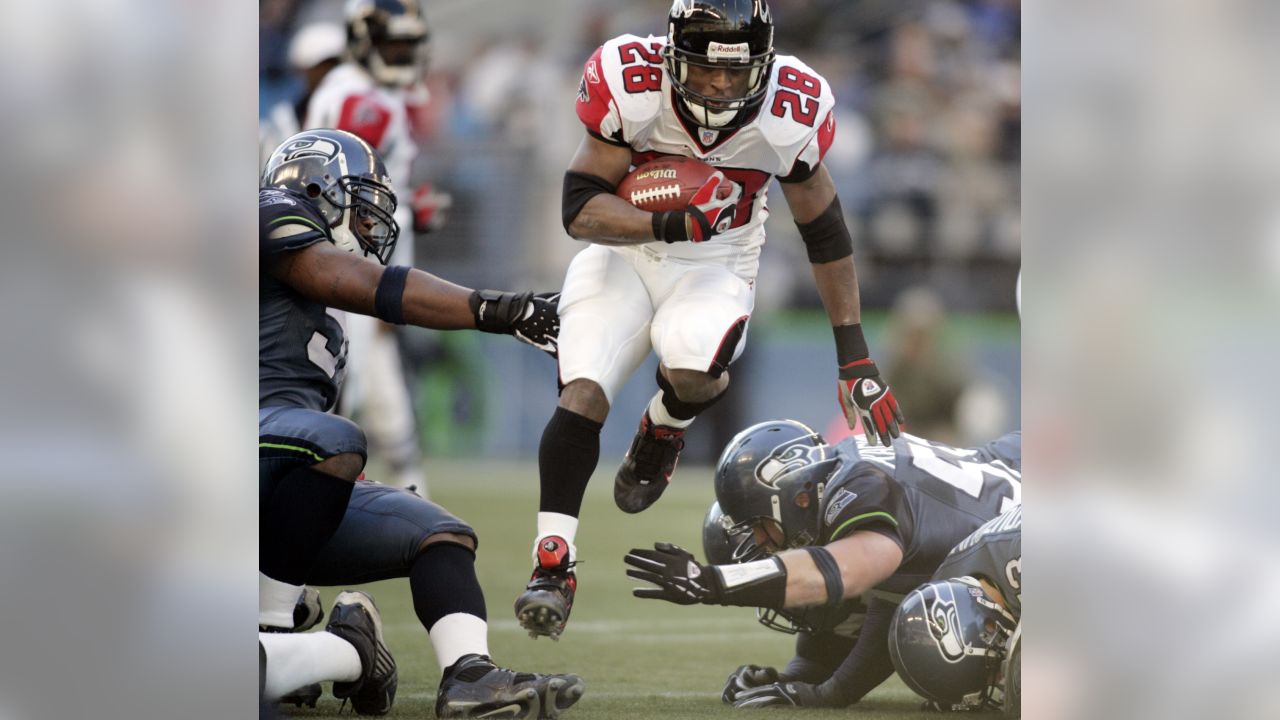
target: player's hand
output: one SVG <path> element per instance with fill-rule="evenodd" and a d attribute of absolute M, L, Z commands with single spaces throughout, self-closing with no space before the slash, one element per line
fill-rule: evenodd
<path fill-rule="evenodd" d="M 716 171 L 693 196 L 687 209 L 688 217 L 688 237 L 691 242 L 703 242 L 718 234 L 725 232 L 733 225 L 737 204 L 741 197 L 742 187 L 736 183 L 730 183 L 732 189 L 727 197 L 720 198 L 717 191 L 726 178 L 722 171 Z"/>
<path fill-rule="evenodd" d="M 625 563 L 631 567 L 626 570 L 627 577 L 651 583 L 659 587 L 634 588 L 633 593 L 635 597 L 660 599 L 683 605 L 702 603 L 716 603 L 722 594 L 720 579 L 711 567 L 698 563 L 694 556 L 685 549 L 669 543 L 661 542 L 655 544 L 653 550 L 639 548 L 631 550 L 624 558 Z"/>
<path fill-rule="evenodd" d="M 452 195 L 439 191 L 429 183 L 424 183 L 415 190 L 411 199 L 411 207 L 413 211 L 414 225 L 414 230 L 419 233 L 426 233 L 437 232 L 443 228 L 447 221 L 448 212 L 452 204 Z"/>
<path fill-rule="evenodd" d="M 892 439 L 901 435 L 899 424 L 905 424 L 905 420 L 896 400 L 887 383 L 883 381 L 874 363 L 867 357 L 839 367 L 838 386 L 840 403 L 850 429 L 854 429 L 857 419 L 861 417 L 863 429 L 869 444 L 875 444 L 877 439 L 886 447 L 890 446 Z"/>
<path fill-rule="evenodd" d="M 513 322 L 512 333 L 517 339 L 541 350 L 554 357 L 558 357 L 558 335 L 560 324 L 557 308 L 560 296 L 559 292 L 538 293 L 530 297 L 521 315 Z"/>
<path fill-rule="evenodd" d="M 815 685 L 799 682 L 775 682 L 770 684 L 746 690 L 738 694 L 733 704 L 735 708 L 747 708 L 773 706 L 796 707 L 823 707 L 822 698 Z"/>
<path fill-rule="evenodd" d="M 728 677 L 722 695 L 722 701 L 727 704 L 733 704 L 741 692 L 779 681 L 779 675 L 775 668 L 770 667 L 753 665 L 742 665 Z"/>

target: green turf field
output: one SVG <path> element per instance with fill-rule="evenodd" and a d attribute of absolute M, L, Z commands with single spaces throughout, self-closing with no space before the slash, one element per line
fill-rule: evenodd
<path fill-rule="evenodd" d="M 680 467 L 675 483 L 652 509 L 633 517 L 617 510 L 612 501 L 612 477 L 618 458 L 603 458 L 587 496 L 577 542 L 579 550 L 579 590 L 568 628 L 560 642 L 530 638 L 515 622 L 511 606 L 530 573 L 538 483 L 535 465 L 476 461 L 435 462 L 429 466 L 432 498 L 470 522 L 481 536 L 478 569 L 490 616 L 490 650 L 497 663 L 518 670 L 579 673 L 587 682 L 586 696 L 563 716 L 568 719 L 625 720 L 648 717 L 670 720 L 773 715 L 790 712 L 784 709 L 736 710 L 721 703 L 719 696 L 726 676 L 739 665 L 749 663 L 783 666 L 790 657 L 793 638 L 759 626 L 751 609 L 676 605 L 633 598 L 621 558 L 629 548 L 669 539 L 700 554 L 700 522 L 712 498 L 711 474 L 708 468 Z M 432 718 L 439 671 L 425 634 L 413 612 L 406 579 L 368 585 L 382 611 L 388 642 L 399 665 L 400 684 L 392 717 Z M 804 718 L 857 717 L 882 720 L 932 716 L 918 711 L 920 700 L 894 678 L 851 709 L 804 712 Z M 340 704 L 327 689 L 317 708 L 292 711 L 298 717 L 337 717 Z M 337 590 L 321 588 L 326 610 Z"/>

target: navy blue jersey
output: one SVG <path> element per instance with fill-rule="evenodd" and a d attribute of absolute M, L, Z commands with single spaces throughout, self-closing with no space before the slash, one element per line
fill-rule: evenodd
<path fill-rule="evenodd" d="M 950 550 L 980 526 L 1021 502 L 1021 434 L 1015 431 L 979 448 L 961 449 L 903 434 L 888 448 L 867 445 L 861 436 L 849 438 L 835 447 L 845 461 L 823 489 L 820 532 L 822 545 L 833 542 L 857 530 L 871 530 L 888 536 L 901 546 L 904 559 L 895 574 L 877 588 L 890 593 L 906 593 L 930 579 Z"/>
<path fill-rule="evenodd" d="M 346 364 L 347 342 L 338 314 L 321 303 L 306 299 L 267 272 L 268 259 L 278 254 L 300 250 L 316 243 L 333 241 L 328 225 L 312 202 L 303 196 L 283 190 L 263 188 L 259 192 L 260 250 L 259 307 L 259 407 L 289 406 L 328 411 L 335 403 Z"/>
<path fill-rule="evenodd" d="M 1020 618 L 1021 570 L 1021 507 L 1019 506 L 984 524 L 953 548 L 934 575 L 933 579 L 938 580 L 967 576 L 986 580 L 997 587 L 1005 599 L 1007 608 L 1016 618 Z"/>

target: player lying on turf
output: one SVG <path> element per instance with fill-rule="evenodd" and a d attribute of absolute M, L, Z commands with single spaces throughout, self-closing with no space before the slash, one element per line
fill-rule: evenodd
<path fill-rule="evenodd" d="M 890 630 L 889 649 L 894 667 L 903 681 L 937 708 L 964 710 L 1001 705 L 1007 718 L 1020 716 L 1021 507 L 1016 507 L 983 525 L 951 551 L 930 581 L 910 593 L 897 608 Z"/>
<path fill-rule="evenodd" d="M 521 697 L 520 718 L 549 710 L 528 683 L 542 682 L 547 692 L 582 688 L 576 678 L 545 679 L 496 669 L 488 660 L 484 601 L 474 574 L 475 533 L 436 505 L 413 503 L 403 526 L 382 519 L 378 537 L 333 542 L 343 523 L 356 519 L 358 531 L 371 531 L 358 512 L 376 507 L 404 509 L 410 494 L 383 492 L 368 483 L 355 487 L 366 458 L 365 434 L 351 421 L 329 413 L 337 396 L 347 355 L 344 329 L 329 309 L 375 315 L 391 323 L 506 333 L 553 353 L 558 324 L 553 297 L 465 289 L 417 269 L 383 266 L 397 242 L 396 198 L 381 160 L 364 140 L 340 130 L 316 130 L 300 133 L 283 142 L 267 163 L 259 196 L 260 220 L 260 649 L 265 658 L 267 687 L 280 694 L 322 680 L 335 680 L 334 693 L 362 714 L 384 714 L 390 709 L 397 683 L 396 667 L 382 640 L 375 606 L 365 594 L 344 593 L 328 633 L 279 636 L 291 628 L 302 585 L 314 580 L 326 552 L 339 567 L 331 568 L 333 582 L 353 582 L 392 571 L 433 580 L 414 583 L 415 599 L 444 669 L 442 716 L 454 714 L 447 698 L 458 696 L 457 715 L 466 715 L 489 701 L 504 709 Z M 362 632 L 333 632 L 334 622 L 361 625 Z M 349 514 L 353 497 L 360 504 Z"/>
<path fill-rule="evenodd" d="M 731 564 L 700 564 L 689 551 L 664 542 L 651 549 L 633 549 L 625 558 L 629 576 L 658 586 L 635 589 L 635 596 L 686 604 L 741 605 L 785 612 L 802 623 L 796 657 L 781 674 L 772 668 L 747 665 L 731 674 L 723 698 L 736 706 L 786 705 L 838 707 L 855 702 L 893 673 L 887 639 L 897 601 L 931 577 L 951 549 L 984 522 L 1020 503 L 1020 433 L 1011 433 L 977 449 L 957 449 L 904 434 L 887 449 L 870 445 L 858 435 L 831 447 L 808 427 L 793 421 L 773 421 L 752 426 L 735 437 L 722 453 L 715 475 L 716 499 L 724 512 Z M 856 600 L 869 592 L 864 615 Z"/>
<path fill-rule="evenodd" d="M 839 401 L 851 428 L 858 419 L 887 445 L 904 419 L 874 364 L 861 328 L 858 284 L 850 237 L 831 177 L 822 161 L 835 135 L 834 99 L 829 83 L 796 57 L 774 53 L 772 13 L 764 0 L 676 0 L 670 7 L 664 36 L 623 35 L 605 42 L 585 63 L 575 108 L 586 131 L 565 175 L 562 209 L 566 232 L 589 243 L 572 261 L 563 284 L 559 406 L 546 425 L 539 451 L 540 498 L 532 578 L 515 603 L 516 619 L 533 635 L 559 636 L 568 620 L 576 591 L 575 537 L 585 490 L 599 460 L 600 432 L 618 391 L 651 351 L 659 358 L 656 390 L 615 478 L 614 501 L 624 512 L 637 513 L 654 504 L 672 479 L 689 424 L 724 395 L 730 383 L 729 366 L 745 347 L 766 217 L 767 188 L 776 177 L 806 248 L 816 286 L 834 331 Z M 630 169 L 662 156 L 689 157 L 716 169 L 708 184 L 694 193 L 687 206 L 652 212 L 615 194 Z"/>

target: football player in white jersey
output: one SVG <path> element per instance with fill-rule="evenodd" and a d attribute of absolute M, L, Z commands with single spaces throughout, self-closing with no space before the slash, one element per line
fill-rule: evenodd
<path fill-rule="evenodd" d="M 729 383 L 728 365 L 743 351 L 764 232 L 767 184 L 776 176 L 805 243 L 818 290 L 835 332 L 839 399 L 851 429 L 860 416 L 868 438 L 888 445 L 904 421 L 893 396 L 871 359 L 861 328 L 859 294 L 850 238 L 830 175 L 821 162 L 834 136 L 834 98 L 826 81 L 796 57 L 774 54 L 772 18 L 764 0 L 676 0 L 670 9 L 666 37 L 624 35 L 604 43 L 585 63 L 576 110 L 587 131 L 565 175 L 562 218 L 569 235 L 590 243 L 571 261 L 560 301 L 559 405 L 543 433 L 539 454 L 541 485 L 533 577 L 515 604 L 517 619 L 533 635 L 558 636 L 567 621 L 576 589 L 574 540 L 585 487 L 599 459 L 599 433 L 617 392 L 652 349 L 659 356 L 658 386 L 615 480 L 614 499 L 621 509 L 635 514 L 652 505 L 670 483 L 689 423 L 721 397 Z M 669 155 L 698 158 L 718 170 L 685 210 L 652 213 L 638 209 L 613 192 L 628 170 L 651 159 Z M 733 193 L 721 200 L 714 191 L 724 177 L 733 182 Z"/>
<path fill-rule="evenodd" d="M 303 128 L 333 128 L 350 132 L 367 141 L 383 158 L 398 198 L 414 197 L 408 185 L 412 163 L 418 151 L 410 132 L 409 105 L 420 85 L 421 60 L 428 34 L 418 0 L 348 0 L 346 7 L 347 57 L 326 75 L 310 100 Z M 341 403 L 344 414 L 358 414 L 374 448 L 379 452 L 391 469 L 391 485 L 414 487 L 426 498 L 426 481 L 422 466 L 422 454 L 411 399 L 404 376 L 398 343 L 391 327 L 373 318 L 353 315 L 347 318 L 347 334 L 352 338 L 347 379 Z M 413 266 L 413 242 L 399 242 L 392 264 Z M 401 228 L 415 227 L 415 209 L 405 202 L 397 209 L 396 220 Z"/>

